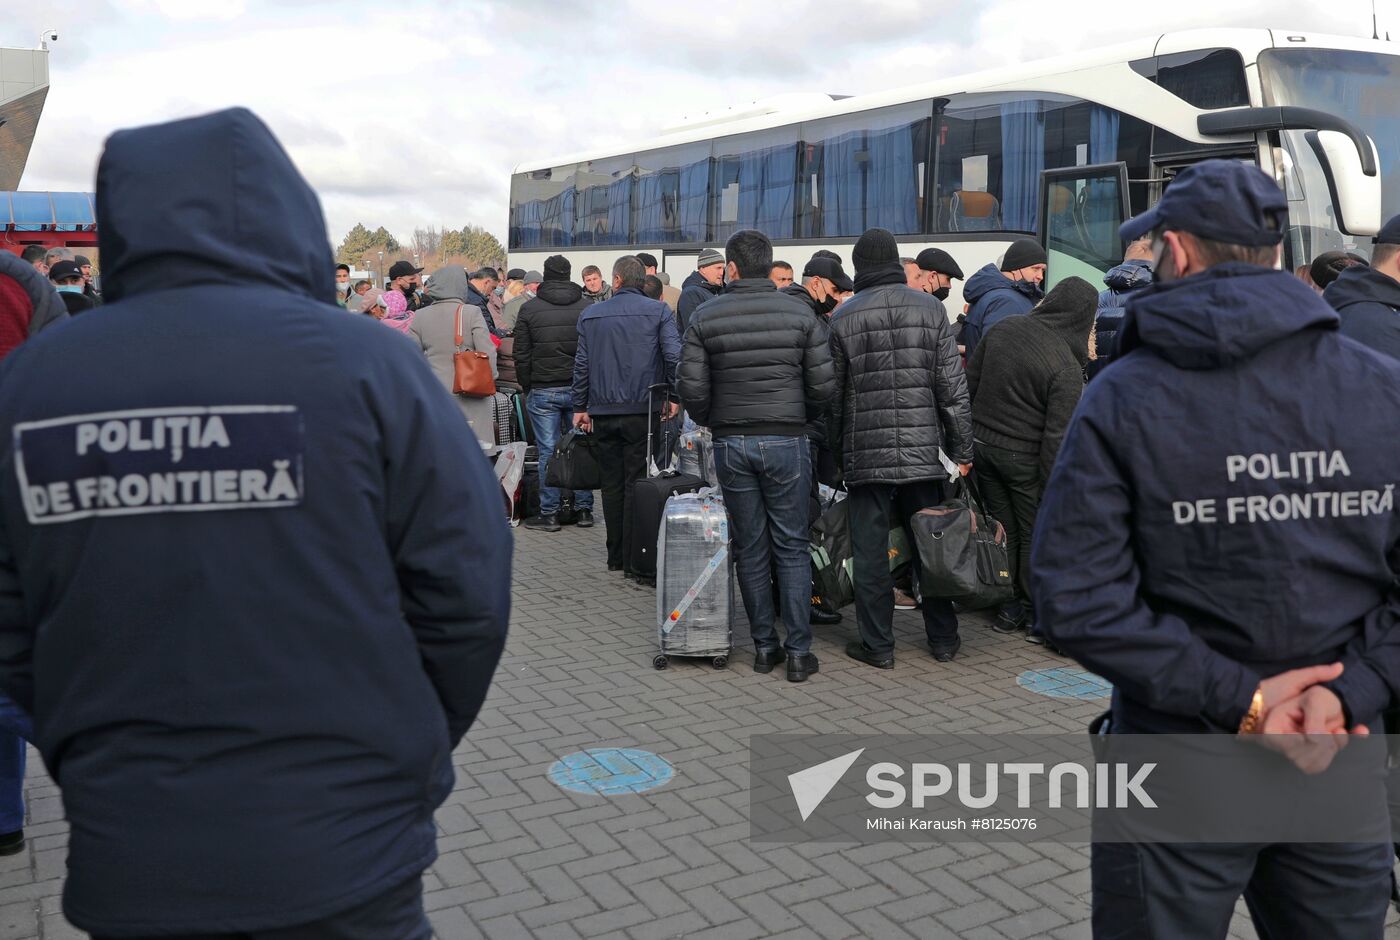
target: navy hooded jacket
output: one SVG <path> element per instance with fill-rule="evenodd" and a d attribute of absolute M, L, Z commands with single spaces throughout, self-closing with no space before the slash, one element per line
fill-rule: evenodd
<path fill-rule="evenodd" d="M 691 273 L 682 284 L 681 294 L 677 306 L 677 316 L 680 326 L 680 333 L 683 335 L 687 329 L 694 313 L 697 308 L 720 294 L 723 289 L 722 285 L 710 284 L 698 270 Z"/>
<path fill-rule="evenodd" d="M 1129 295 L 1152 284 L 1154 280 L 1153 270 L 1149 261 L 1133 259 L 1116 266 L 1109 270 L 1103 279 L 1108 289 L 1100 292 L 1095 326 L 1096 336 L 1096 359 L 1088 363 L 1085 370 L 1087 378 L 1092 379 L 1108 365 L 1118 353 L 1118 334 L 1121 328 L 1126 302 Z"/>
<path fill-rule="evenodd" d="M 1342 333 L 1373 349 L 1400 360 L 1400 283 L 1387 275 L 1364 265 L 1357 265 L 1343 270 L 1322 296 L 1340 315 Z"/>
<path fill-rule="evenodd" d="M 97 207 L 107 302 L 99 312 L 40 335 L 7 358 L 0 380 L 0 687 L 35 718 L 36 743 L 60 788 L 71 828 L 64 910 L 72 922 L 97 935 L 126 936 L 257 931 L 316 921 L 356 906 L 421 873 L 436 857 L 433 812 L 453 786 L 452 749 L 475 719 L 502 649 L 508 616 L 511 550 L 498 484 L 471 431 L 412 343 L 367 317 L 346 317 L 334 303 L 333 262 L 318 200 L 267 128 L 247 110 L 238 109 L 112 135 L 99 165 Z"/>
<path fill-rule="evenodd" d="M 1008 316 L 1028 314 L 1043 297 L 1043 291 L 1036 285 L 1026 281 L 1014 281 L 1007 278 L 995 265 L 990 263 L 971 275 L 963 289 L 964 299 L 970 304 L 959 338 L 965 347 L 965 358 L 970 361 L 977 344 L 996 323 Z"/>
<path fill-rule="evenodd" d="M 660 397 L 651 405 L 650 386 L 661 383 L 675 385 L 681 354 L 681 342 L 674 315 L 662 301 L 652 300 L 634 288 L 622 288 L 610 299 L 586 307 L 579 317 L 572 391 L 574 410 L 596 416 L 646 413 L 659 407 Z"/>
<path fill-rule="evenodd" d="M 1114 721 L 1119 730 L 1149 732 L 1236 731 L 1260 680 L 1292 668 L 1341 661 L 1346 671 L 1331 685 L 1355 722 L 1371 723 L 1400 684 L 1400 515 L 1395 510 L 1395 484 L 1400 481 L 1400 436 L 1395 435 L 1395 415 L 1400 412 L 1400 365 L 1337 333 L 1337 315 L 1312 290 L 1286 272 L 1229 263 L 1181 280 L 1149 287 L 1130 298 L 1120 359 L 1085 392 L 1064 441 L 1037 517 L 1032 558 L 1032 583 L 1039 626 L 1064 651 L 1114 684 Z"/>

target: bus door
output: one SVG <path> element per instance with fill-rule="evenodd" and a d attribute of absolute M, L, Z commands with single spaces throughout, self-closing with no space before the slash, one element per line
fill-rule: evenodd
<path fill-rule="evenodd" d="M 1101 290 L 1105 274 L 1122 260 L 1124 248 L 1118 234 L 1119 227 L 1130 215 L 1127 164 L 1120 162 L 1045 170 L 1041 173 L 1040 196 L 1041 242 L 1046 250 L 1048 266 L 1044 287 L 1047 291 L 1066 278 L 1077 275 Z"/>
<path fill-rule="evenodd" d="M 672 285 L 680 289 L 682 282 L 696 269 L 699 253 L 699 248 L 692 250 L 664 250 L 660 259 L 660 270 L 670 275 Z"/>

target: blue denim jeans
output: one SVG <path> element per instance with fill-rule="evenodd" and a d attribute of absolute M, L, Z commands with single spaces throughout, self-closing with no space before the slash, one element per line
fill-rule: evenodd
<path fill-rule="evenodd" d="M 805 437 L 757 435 L 719 437 L 714 442 L 716 469 L 727 510 L 740 587 L 756 652 L 770 652 L 783 646 L 789 655 L 806 655 L 811 649 L 810 613 L 811 581 L 809 528 L 810 449 Z M 779 603 L 787 635 L 782 643 L 774 626 L 776 618 L 771 578 L 776 569 Z"/>
<path fill-rule="evenodd" d="M 539 455 L 540 497 L 540 511 L 542 515 L 552 515 L 559 512 L 561 504 L 561 492 L 559 488 L 544 485 L 553 451 L 564 433 L 571 428 L 573 409 L 571 389 L 566 387 L 532 389 L 527 395 L 526 406 L 534 429 Z M 575 510 L 592 510 L 594 497 L 592 491 L 574 491 L 573 502 Z"/>
<path fill-rule="evenodd" d="M 0 692 L 0 833 L 9 833 L 23 829 L 25 813 L 23 791 L 26 768 L 26 740 L 33 737 L 31 718 L 6 696 Z"/>

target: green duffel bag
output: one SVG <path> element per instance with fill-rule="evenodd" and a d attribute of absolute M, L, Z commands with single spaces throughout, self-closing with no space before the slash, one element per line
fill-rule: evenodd
<path fill-rule="evenodd" d="M 810 530 L 813 580 L 814 590 L 832 610 L 851 605 L 855 598 L 853 579 L 852 550 L 847 503 L 843 500 L 832 500 Z"/>

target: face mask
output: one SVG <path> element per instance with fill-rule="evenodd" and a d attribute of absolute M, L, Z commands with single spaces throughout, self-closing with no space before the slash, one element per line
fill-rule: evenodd
<path fill-rule="evenodd" d="M 83 287 L 80 285 L 59 285 L 55 287 L 58 292 L 81 294 L 83 293 Z"/>
<path fill-rule="evenodd" d="M 823 300 L 817 302 L 817 309 L 820 314 L 824 316 L 828 314 L 835 309 L 838 304 L 838 300 L 834 295 L 829 295 Z"/>
<path fill-rule="evenodd" d="M 950 293 L 950 288 L 946 287 L 940 287 L 932 293 L 932 296 L 941 301 L 946 299 Z"/>

